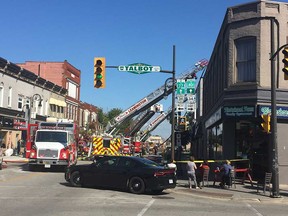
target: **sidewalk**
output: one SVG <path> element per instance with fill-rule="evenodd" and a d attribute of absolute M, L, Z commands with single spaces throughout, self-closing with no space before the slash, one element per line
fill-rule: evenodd
<path fill-rule="evenodd" d="M 188 180 L 183 180 L 179 179 L 181 180 L 177 180 L 177 186 L 175 189 L 177 193 L 184 193 L 188 195 L 197 196 L 214 199 L 218 199 L 242 201 L 248 201 L 276 203 L 288 204 L 288 185 L 279 185 L 280 191 L 280 198 L 275 198 L 271 197 L 268 189 L 264 195 L 263 191 L 263 187 L 259 189 L 259 193 L 257 193 L 257 182 L 253 183 L 253 188 L 250 183 L 246 182 L 244 183 L 246 184 L 236 183 L 236 189 L 233 185 L 231 188 L 223 189 L 219 187 L 219 182 L 213 186 L 213 181 L 209 181 L 209 186 L 204 187 L 201 189 L 189 189 L 188 184 Z"/>
<path fill-rule="evenodd" d="M 28 161 L 28 159 L 21 156 L 16 156 L 12 155 L 14 156 L 3 156 L 3 160 L 4 164 L 7 163 L 5 164 L 10 163 L 27 163 Z"/>

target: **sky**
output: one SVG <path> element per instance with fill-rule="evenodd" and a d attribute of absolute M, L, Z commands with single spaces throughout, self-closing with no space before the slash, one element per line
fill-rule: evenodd
<path fill-rule="evenodd" d="M 1 23 L 0 48 L 0 56 L 14 63 L 23 63 L 27 61 L 52 61 L 61 62 L 65 60 L 81 71 L 80 100 L 101 108 L 106 112 L 114 108 L 125 110 L 163 85 L 166 79 L 170 78 L 172 74 L 160 73 L 135 74 L 126 72 L 121 72 L 113 68 L 106 69 L 106 89 L 95 89 L 93 85 L 93 63 L 94 57 L 106 57 L 106 66 L 113 66 L 126 65 L 134 63 L 145 63 L 150 65 L 159 66 L 164 70 L 172 70 L 172 53 L 174 45 L 176 52 L 176 77 L 182 73 L 190 71 L 200 59 L 209 59 L 213 49 L 227 9 L 229 7 L 250 2 L 249 0 L 105 0 L 51 0 L 47 1 L 31 0 L 2 0 L 0 17 Z M 170 135 L 171 127 L 167 122 L 164 122 L 153 131 L 153 135 L 161 135 L 164 139 Z M 171 107 L 171 96 L 159 102 L 164 105 L 164 111 Z"/>

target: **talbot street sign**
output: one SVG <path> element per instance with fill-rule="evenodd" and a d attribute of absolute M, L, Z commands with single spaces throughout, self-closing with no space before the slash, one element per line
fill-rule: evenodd
<path fill-rule="evenodd" d="M 153 72 L 159 72 L 161 71 L 161 67 L 159 66 L 152 66 L 147 64 L 141 63 L 133 63 L 135 64 L 130 64 L 126 66 L 122 65 L 118 66 L 118 70 L 121 71 L 125 71 L 137 74 L 143 74 Z"/>

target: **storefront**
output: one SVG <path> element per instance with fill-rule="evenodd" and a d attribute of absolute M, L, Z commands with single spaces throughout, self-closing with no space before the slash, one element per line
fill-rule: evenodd
<path fill-rule="evenodd" d="M 258 105 L 244 105 L 242 106 L 225 106 L 219 109 L 205 122 L 206 134 L 206 140 L 207 154 L 209 159 L 221 160 L 222 159 L 249 159 L 250 163 L 250 167 L 253 173 L 254 178 L 258 179 L 265 171 L 271 171 L 272 158 L 271 157 L 270 138 L 271 134 L 264 131 L 260 124 L 263 122 L 261 115 L 265 115 L 271 113 L 271 109 L 270 106 Z M 287 136 L 285 131 L 288 125 L 288 108 L 286 107 L 277 106 L 277 117 L 278 139 L 278 149 L 283 151 L 278 151 L 280 168 L 283 163 L 283 169 L 286 168 L 287 159 L 286 150 Z"/>

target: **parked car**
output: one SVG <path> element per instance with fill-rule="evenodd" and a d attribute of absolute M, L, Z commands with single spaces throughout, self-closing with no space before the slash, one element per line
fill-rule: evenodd
<path fill-rule="evenodd" d="M 174 170 L 160 165 L 150 160 L 141 157 L 123 156 L 111 156 L 107 157 L 104 157 L 90 164 L 74 165 L 69 166 L 65 172 L 65 178 L 72 186 L 79 187 L 103 187 L 127 190 L 132 193 L 139 194 L 150 191 L 154 193 L 160 193 L 165 189 L 176 187 L 176 176 Z"/>

